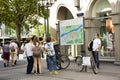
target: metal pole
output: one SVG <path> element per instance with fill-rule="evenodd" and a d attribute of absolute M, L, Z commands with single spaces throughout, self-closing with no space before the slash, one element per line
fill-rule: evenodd
<path fill-rule="evenodd" d="M 47 9 L 47 14 L 46 12 L 47 16 L 47 35 L 49 35 L 49 10 L 48 12 L 49 8 L 48 10 L 48 5 L 46 5 Z"/>
<path fill-rule="evenodd" d="M 38 7 L 39 9 L 38 1 L 40 0 L 37 0 L 37 19 L 36 17 L 37 21 L 37 26 L 38 32 L 38 36 L 40 36 L 39 24 L 38 21 L 39 21 L 38 18 L 39 12 Z"/>

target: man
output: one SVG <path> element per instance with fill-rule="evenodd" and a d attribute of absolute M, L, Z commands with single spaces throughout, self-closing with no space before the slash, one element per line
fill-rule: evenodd
<path fill-rule="evenodd" d="M 24 48 L 26 49 L 24 50 L 27 57 L 27 60 L 28 62 L 26 74 L 31 74 L 33 67 L 34 62 L 33 59 L 33 53 L 32 48 L 33 46 L 32 39 L 28 38 L 30 39 L 27 39 L 27 43 L 26 43 Z"/>
<path fill-rule="evenodd" d="M 94 37 L 92 49 L 93 50 L 92 53 L 93 56 L 96 64 L 98 69 L 99 67 L 99 50 L 101 46 L 101 40 L 99 39 L 99 35 L 100 34 L 96 33 L 95 32 Z"/>
<path fill-rule="evenodd" d="M 16 65 L 15 64 L 16 59 L 17 61 L 17 53 L 18 47 L 14 40 L 12 40 L 9 47 L 10 47 L 10 53 L 12 61 L 12 66 Z"/>

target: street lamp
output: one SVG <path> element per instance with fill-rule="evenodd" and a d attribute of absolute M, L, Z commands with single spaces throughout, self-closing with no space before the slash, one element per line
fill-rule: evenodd
<path fill-rule="evenodd" d="M 42 8 L 43 6 L 46 10 L 46 19 L 44 16 L 44 23 L 45 35 L 49 35 L 49 7 L 51 7 L 56 0 L 39 0 L 39 1 L 41 5 Z M 46 22 L 47 22 L 47 23 L 46 24 Z"/>

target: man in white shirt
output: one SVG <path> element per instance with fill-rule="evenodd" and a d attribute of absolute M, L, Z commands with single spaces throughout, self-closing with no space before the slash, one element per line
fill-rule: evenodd
<path fill-rule="evenodd" d="M 31 74 L 33 67 L 34 62 L 33 59 L 33 53 L 32 48 L 33 46 L 32 39 L 28 38 L 30 39 L 27 39 L 27 44 L 26 42 L 24 49 L 25 47 L 25 55 L 26 53 L 28 63 L 27 68 L 26 74 Z"/>
<path fill-rule="evenodd" d="M 94 36 L 93 44 L 92 49 L 93 49 L 92 53 L 96 64 L 97 66 L 98 69 L 99 67 L 99 50 L 101 46 L 101 40 L 99 38 L 99 34 L 97 33 L 95 33 Z"/>

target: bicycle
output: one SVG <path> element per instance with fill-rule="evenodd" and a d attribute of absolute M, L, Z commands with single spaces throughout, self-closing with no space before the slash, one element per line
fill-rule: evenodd
<path fill-rule="evenodd" d="M 61 45 L 57 44 L 55 45 L 54 46 L 55 51 L 56 55 L 56 58 L 57 66 L 59 70 L 62 69 L 66 69 L 70 64 L 70 62 L 69 55 L 67 55 L 61 54 L 60 50 L 60 46 Z"/>
<path fill-rule="evenodd" d="M 68 68 L 70 64 L 70 60 L 68 56 L 69 55 L 61 55 L 59 51 L 56 55 L 56 60 L 58 69 L 61 70 L 59 69 L 64 69 Z"/>
<path fill-rule="evenodd" d="M 87 71 L 87 67 L 90 66 L 91 66 L 93 73 L 96 74 L 98 73 L 98 70 L 94 59 L 91 53 L 90 56 L 86 56 L 80 55 L 75 58 L 75 69 L 78 69 L 81 73 L 83 71 Z M 86 64 L 85 61 L 84 57 L 85 58 L 87 59 L 88 57 L 88 60 L 86 62 L 90 61 L 89 62 L 91 63 Z"/>

